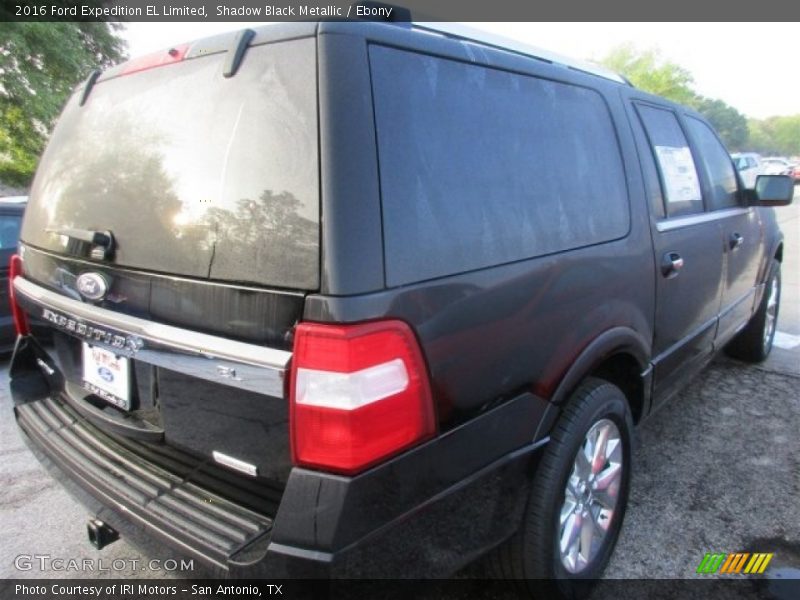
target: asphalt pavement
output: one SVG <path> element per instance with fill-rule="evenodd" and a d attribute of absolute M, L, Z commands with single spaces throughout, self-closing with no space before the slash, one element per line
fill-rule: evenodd
<path fill-rule="evenodd" d="M 786 569 L 800 569 L 800 357 L 800 188 L 793 206 L 777 210 L 787 240 L 783 265 L 783 293 L 776 345 L 770 358 L 761 365 L 747 365 L 720 356 L 685 390 L 639 428 L 640 445 L 636 455 L 629 506 L 617 548 L 605 575 L 612 579 L 693 578 L 705 553 L 774 552 L 767 574 L 800 573 Z M 184 577 L 192 572 L 168 570 L 170 566 L 148 564 L 148 557 L 122 539 L 99 552 L 86 542 L 86 512 L 39 465 L 23 443 L 11 413 L 6 362 L 0 365 L 0 500 L 0 578 L 74 577 Z M 90 559 L 121 568 L 87 572 L 60 568 L 38 557 Z M 461 577 L 482 576 L 481 564 L 466 568 Z M 597 597 L 614 597 L 616 592 L 602 592 Z"/>

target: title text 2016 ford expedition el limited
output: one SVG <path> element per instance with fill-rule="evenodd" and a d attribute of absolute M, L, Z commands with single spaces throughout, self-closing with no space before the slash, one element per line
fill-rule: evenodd
<path fill-rule="evenodd" d="M 328 22 L 282 24 L 222 35 L 131 61 L 92 77 L 69 100 L 38 168 L 11 275 L 18 340 L 11 371 L 17 421 L 39 458 L 91 507 L 97 543 L 106 526 L 135 538 L 153 537 L 229 576 L 310 577 L 442 576 L 489 552 L 507 576 L 571 594 L 583 580 L 600 576 L 620 530 L 628 494 L 633 428 L 701 369 L 722 346 L 743 359 L 760 361 L 770 352 L 778 310 L 782 240 L 771 207 L 791 202 L 791 179 L 761 176 L 753 190 L 744 189 L 725 148 L 700 114 L 635 89 L 611 73 L 408 24 Z M 40 343 L 27 329 L 28 316 L 48 322 L 53 345 Z"/>

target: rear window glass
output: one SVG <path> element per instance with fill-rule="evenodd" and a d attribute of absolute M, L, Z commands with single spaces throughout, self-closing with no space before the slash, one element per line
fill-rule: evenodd
<path fill-rule="evenodd" d="M 608 241 L 626 235 L 629 225 L 629 208 L 621 156 L 608 108 L 596 91 L 542 79 L 374 45 L 370 49 L 376 115 L 384 225 L 387 282 L 390 286 L 428 279 Z"/>
<path fill-rule="evenodd" d="M 187 276 L 299 289 L 318 288 L 319 240 L 319 203 L 315 41 L 310 38 L 250 47 L 234 78 L 221 76 L 225 53 L 190 60 L 100 82 L 94 87 L 85 106 L 79 107 L 75 96 L 57 125 L 38 171 L 21 236 L 26 243 L 57 252 L 76 252 L 74 243 L 55 232 L 70 228 L 111 231 L 119 244 L 115 264 Z"/>

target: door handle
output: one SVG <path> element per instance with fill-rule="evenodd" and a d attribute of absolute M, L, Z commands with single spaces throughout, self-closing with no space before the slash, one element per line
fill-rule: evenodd
<path fill-rule="evenodd" d="M 732 251 L 742 245 L 744 241 L 744 237 L 737 232 L 731 234 L 729 241 L 729 246 Z"/>
<path fill-rule="evenodd" d="M 663 255 L 661 267 L 662 275 L 667 278 L 671 278 L 677 276 L 679 271 L 684 267 L 684 259 L 676 252 L 668 252 Z"/>

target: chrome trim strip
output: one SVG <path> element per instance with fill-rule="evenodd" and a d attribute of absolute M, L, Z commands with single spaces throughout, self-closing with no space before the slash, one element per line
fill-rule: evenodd
<path fill-rule="evenodd" d="M 656 223 L 656 227 L 659 232 L 669 231 L 708 222 L 715 221 L 735 216 L 749 214 L 750 208 L 740 207 L 695 214 L 663 220 Z"/>
<path fill-rule="evenodd" d="M 218 383 L 280 398 L 284 396 L 284 374 L 292 352 L 227 339 L 133 317 L 81 302 L 50 291 L 22 277 L 15 277 L 13 284 L 18 300 L 25 309 L 57 328 L 86 341 L 106 347 L 118 354 L 192 376 Z"/>
<path fill-rule="evenodd" d="M 718 325 L 719 317 L 716 315 L 691 331 L 685 336 L 671 345 L 656 356 L 651 360 L 651 364 L 655 366 L 671 354 L 703 334 L 708 330 Z M 709 349 L 709 352 L 713 351 L 713 339 L 712 345 Z"/>
<path fill-rule="evenodd" d="M 252 477 L 256 477 L 258 475 L 256 466 L 236 458 L 214 450 L 212 453 L 214 460 L 218 463 L 243 473 Z"/>

